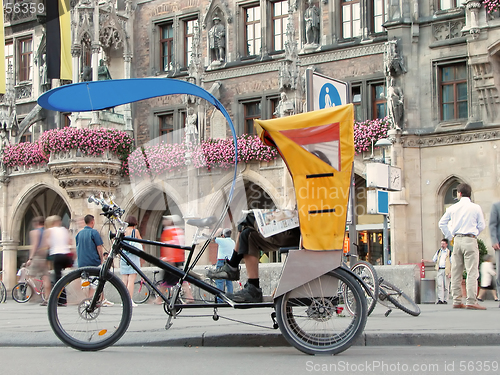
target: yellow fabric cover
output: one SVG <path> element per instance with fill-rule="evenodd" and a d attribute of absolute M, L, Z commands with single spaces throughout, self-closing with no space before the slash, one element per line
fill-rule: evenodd
<path fill-rule="evenodd" d="M 254 124 L 260 137 L 264 143 L 277 146 L 292 176 L 294 182 L 303 248 L 310 250 L 341 250 L 343 246 L 348 202 L 354 156 L 354 138 L 353 129 L 354 119 L 353 104 L 339 106 L 271 120 L 255 120 Z M 332 163 L 338 170 L 307 150 L 297 142 L 307 145 L 308 140 L 322 138 L 326 140 L 338 139 L 339 150 L 338 155 L 338 163 Z M 305 139 L 302 143 L 301 137 Z"/>

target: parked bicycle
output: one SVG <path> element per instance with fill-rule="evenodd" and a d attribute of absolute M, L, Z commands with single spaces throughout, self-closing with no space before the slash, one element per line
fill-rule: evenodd
<path fill-rule="evenodd" d="M 4 284 L 2 279 L 0 279 L 0 303 L 6 302 L 6 300 L 7 292 Z M 0 271 L 0 277 L 3 272 L 4 271 Z"/>
<path fill-rule="evenodd" d="M 350 269 L 359 276 L 367 286 L 371 293 L 364 293 L 367 299 L 368 315 L 370 315 L 373 311 L 377 302 L 378 302 L 388 308 L 385 314 L 386 318 L 391 313 L 394 308 L 399 309 L 412 316 L 417 316 L 421 313 L 419 306 L 406 294 L 400 289 L 398 287 L 378 276 L 373 266 L 369 263 L 365 261 L 357 261 Z M 348 310 L 351 311 L 350 305 L 348 304 Z"/>
<path fill-rule="evenodd" d="M 391 283 L 387 281 L 386 282 L 383 278 L 379 278 L 380 290 L 378 297 L 378 301 L 383 305 L 387 307 L 388 309 L 385 314 L 386 317 L 391 313 L 393 308 L 399 309 L 410 315 L 415 316 L 420 315 L 421 311 L 418 305 L 406 294 L 400 289 Z"/>
<path fill-rule="evenodd" d="M 29 276 L 29 271 L 27 271 L 26 280 L 15 285 L 12 291 L 12 297 L 16 302 L 20 303 L 24 303 L 28 302 L 32 298 L 34 294 L 38 295 L 42 298 L 42 302 L 46 300 L 44 292 L 44 285 L 42 279 L 34 278 Z"/>
<path fill-rule="evenodd" d="M 146 302 L 151 298 L 157 299 L 159 296 L 156 291 L 156 290 L 150 287 L 145 279 L 141 278 L 141 280 L 136 281 L 134 284 L 134 293 L 131 299 L 137 304 L 142 304 Z M 156 289 L 162 291 L 160 292 L 166 291 L 163 294 L 167 300 L 170 300 L 172 293 L 172 287 L 170 286 L 166 287 L 163 280 L 157 280 L 156 277 L 161 271 L 153 271 L 153 283 L 156 287 Z M 185 303 L 184 296 L 184 292 L 181 288 L 178 298 L 181 303 Z"/>

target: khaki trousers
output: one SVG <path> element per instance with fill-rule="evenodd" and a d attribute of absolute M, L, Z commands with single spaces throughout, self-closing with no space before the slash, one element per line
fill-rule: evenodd
<path fill-rule="evenodd" d="M 478 267 L 479 259 L 479 252 L 476 238 L 466 237 L 454 237 L 454 246 L 451 259 L 451 288 L 453 299 L 453 304 L 455 305 L 463 303 L 463 299 L 461 287 L 462 276 L 464 268 L 467 272 L 466 287 L 467 292 L 466 301 L 466 305 L 472 305 L 477 303 L 476 299 L 479 273 Z"/>

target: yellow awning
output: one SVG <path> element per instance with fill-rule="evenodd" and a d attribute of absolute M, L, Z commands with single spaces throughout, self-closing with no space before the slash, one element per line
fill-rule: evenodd
<path fill-rule="evenodd" d="M 260 137 L 264 143 L 277 147 L 291 174 L 294 184 L 302 238 L 304 248 L 310 250 L 342 250 L 354 157 L 354 136 L 353 131 L 354 115 L 352 103 L 331 108 L 270 120 L 255 120 L 254 124 Z"/>

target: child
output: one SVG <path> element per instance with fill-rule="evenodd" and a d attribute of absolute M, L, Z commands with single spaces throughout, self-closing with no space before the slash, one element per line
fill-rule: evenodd
<path fill-rule="evenodd" d="M 18 278 L 19 276 L 18 282 L 26 282 L 26 278 L 27 276 L 28 270 L 26 266 L 26 263 L 22 263 L 20 268 L 17 274 Z"/>
<path fill-rule="evenodd" d="M 494 270 L 492 262 L 492 256 L 488 254 L 485 258 L 480 267 L 481 280 L 479 293 L 476 300 L 482 301 L 487 290 L 491 290 L 494 297 L 495 301 L 498 301 L 498 297 L 496 291 L 496 279 L 493 277 L 496 276 L 496 272 Z"/>

